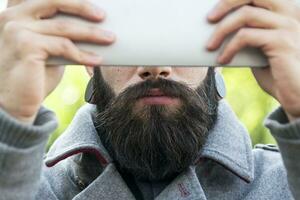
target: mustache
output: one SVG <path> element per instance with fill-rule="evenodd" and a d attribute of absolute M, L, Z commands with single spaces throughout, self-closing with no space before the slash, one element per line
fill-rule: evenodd
<path fill-rule="evenodd" d="M 150 79 L 130 86 L 118 95 L 120 98 L 125 97 L 126 97 L 127 101 L 135 101 L 143 97 L 149 96 L 150 91 L 154 89 L 159 89 L 159 91 L 163 93 L 164 96 L 168 96 L 170 97 L 184 99 L 188 98 L 186 95 L 188 91 L 188 93 L 193 94 L 199 97 L 200 97 L 196 90 L 194 90 L 189 87 L 184 83 L 179 82 L 177 81 L 160 78 L 156 79 Z M 125 99 L 121 99 L 124 100 L 125 102 Z"/>

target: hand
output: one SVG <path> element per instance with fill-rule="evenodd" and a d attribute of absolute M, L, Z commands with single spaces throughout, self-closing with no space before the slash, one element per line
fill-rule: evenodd
<path fill-rule="evenodd" d="M 252 71 L 261 88 L 278 100 L 287 114 L 290 120 L 300 117 L 300 8 L 294 0 L 221 0 L 208 16 L 208 20 L 213 23 L 219 22 L 215 32 L 212 37 L 207 46 L 208 50 L 215 50 L 219 48 L 224 41 L 224 38 L 235 31 L 238 31 L 225 47 L 218 59 L 218 63 L 225 64 L 230 62 L 237 52 L 247 46 L 251 47 L 260 48 L 267 57 L 270 67 L 263 69 L 253 69 Z"/>
<path fill-rule="evenodd" d="M 74 45 L 73 41 L 82 41 L 96 43 L 102 45 L 109 45 L 114 41 L 115 37 L 110 32 L 102 30 L 94 26 L 82 23 L 78 24 L 56 19 L 51 19 L 58 11 L 79 16 L 87 20 L 98 22 L 104 20 L 104 11 L 89 3 L 85 0 L 44 0 L 40 1 L 27 1 L 16 6 L 11 7 L 0 14 L 0 107 L 16 118 L 25 122 L 32 123 L 45 97 L 57 86 L 63 75 L 64 70 L 64 66 L 46 66 L 45 62 L 49 56 L 61 56 L 76 62 L 82 65 L 87 65 L 91 66 L 100 65 L 102 61 L 102 57 L 80 50 Z"/>

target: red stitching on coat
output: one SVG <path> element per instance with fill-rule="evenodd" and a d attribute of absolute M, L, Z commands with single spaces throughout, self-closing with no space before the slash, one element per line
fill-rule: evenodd
<path fill-rule="evenodd" d="M 178 186 L 178 188 L 181 194 L 181 197 L 185 198 L 189 196 L 191 194 L 188 189 L 187 189 L 183 183 L 179 183 Z"/>
<path fill-rule="evenodd" d="M 97 159 L 100 163 L 102 166 L 106 166 L 108 163 L 108 161 L 100 154 L 98 150 L 91 148 L 83 148 L 81 149 L 75 150 L 65 154 L 63 154 L 55 160 L 46 162 L 46 166 L 48 167 L 52 167 L 61 161 L 71 156 L 81 153 L 91 153 L 95 155 Z"/>

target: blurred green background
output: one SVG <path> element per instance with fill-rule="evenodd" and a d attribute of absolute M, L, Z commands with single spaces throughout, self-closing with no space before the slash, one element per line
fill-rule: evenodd
<path fill-rule="evenodd" d="M 275 143 L 274 139 L 271 136 L 268 131 L 263 125 L 263 121 L 267 114 L 278 106 L 278 103 L 260 89 L 251 73 L 251 70 L 246 68 L 227 68 L 222 71 L 225 78 L 228 93 L 226 98 L 242 122 L 243 122 L 250 133 L 254 145 L 258 143 Z M 84 103 L 84 92 L 89 78 L 83 66 L 68 66 L 64 77 L 60 85 L 45 101 L 45 105 L 56 112 L 59 122 L 59 127 L 51 136 L 48 143 L 48 148 L 70 123 L 75 113 Z"/>

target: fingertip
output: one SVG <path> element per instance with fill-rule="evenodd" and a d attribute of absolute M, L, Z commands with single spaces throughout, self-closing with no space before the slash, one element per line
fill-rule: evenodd
<path fill-rule="evenodd" d="M 87 61 L 86 65 L 91 66 L 96 66 L 102 64 L 103 60 L 104 59 L 100 56 L 92 55 L 86 55 L 85 57 L 86 63 Z"/>
<path fill-rule="evenodd" d="M 216 14 L 213 12 L 212 12 L 207 15 L 207 19 L 210 23 L 214 23 L 216 20 Z"/>
<path fill-rule="evenodd" d="M 219 4 L 217 4 L 208 14 L 207 16 L 207 20 L 211 23 L 215 23 L 219 21 L 220 17 L 220 11 L 221 7 L 220 9 L 221 5 Z"/>
<path fill-rule="evenodd" d="M 230 61 L 231 60 L 225 57 L 227 56 L 224 56 L 223 54 L 221 55 L 217 58 L 217 62 L 222 65 L 228 64 Z"/>
<path fill-rule="evenodd" d="M 214 51 L 214 48 L 211 46 L 207 45 L 206 48 L 206 50 L 210 51 Z"/>
<path fill-rule="evenodd" d="M 99 11 L 96 11 L 95 15 L 99 21 L 103 21 L 106 17 L 106 12 L 101 9 L 96 9 Z"/>
<path fill-rule="evenodd" d="M 212 24 L 216 24 L 217 23 L 221 20 L 222 16 L 219 15 L 221 14 L 216 14 L 214 15 L 210 15 L 212 16 L 208 15 L 207 18 L 208 22 Z"/>
<path fill-rule="evenodd" d="M 104 20 L 106 16 L 106 15 L 105 11 L 98 7 L 94 7 L 92 12 L 90 13 L 95 21 L 99 21 L 99 22 Z"/>
<path fill-rule="evenodd" d="M 107 41 L 112 43 L 113 42 L 116 40 L 116 35 L 112 32 L 108 31 L 104 31 L 106 32 L 103 32 L 103 36 L 107 39 Z"/>
<path fill-rule="evenodd" d="M 215 45 L 216 47 L 214 40 L 213 39 L 215 38 L 211 38 L 207 43 L 206 46 L 207 50 L 212 51 L 216 49 L 216 48 Z"/>

